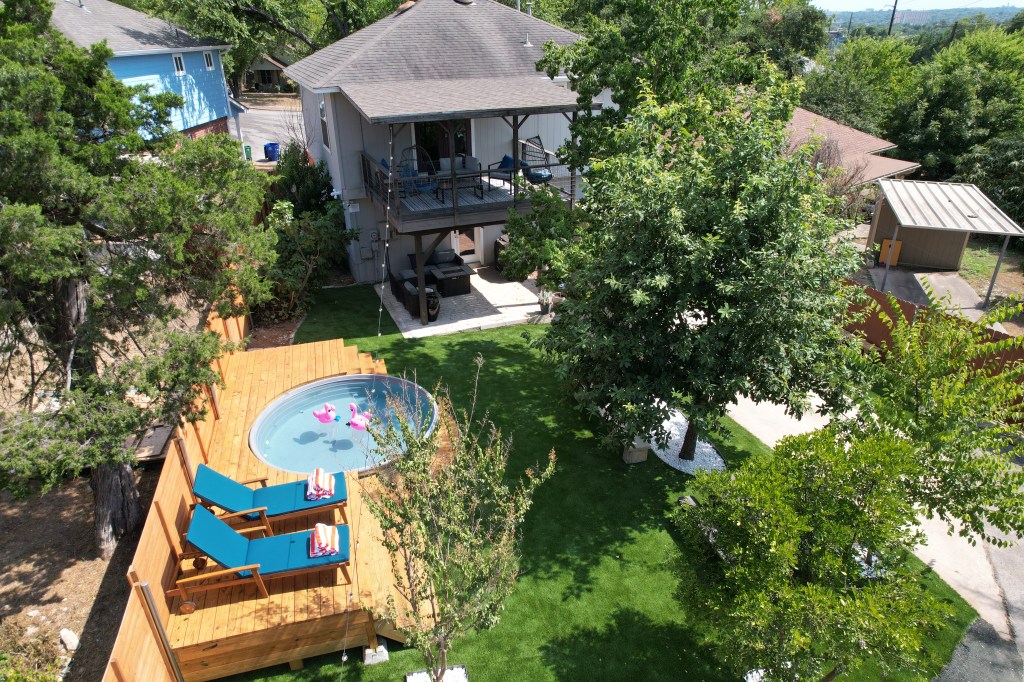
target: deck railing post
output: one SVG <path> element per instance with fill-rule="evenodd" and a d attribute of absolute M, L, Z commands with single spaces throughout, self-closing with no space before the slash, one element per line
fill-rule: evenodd
<path fill-rule="evenodd" d="M 144 613 L 149 624 L 162 658 L 171 678 L 179 682 L 185 682 L 166 632 L 158 616 L 158 612 L 148 582 L 140 580 L 133 566 L 129 568 L 127 577 L 132 588 L 139 596 Z"/>

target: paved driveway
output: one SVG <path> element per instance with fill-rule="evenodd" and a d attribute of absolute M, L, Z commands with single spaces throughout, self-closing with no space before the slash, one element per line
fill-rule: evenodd
<path fill-rule="evenodd" d="M 300 109 L 296 106 L 295 108 L 260 108 L 252 107 L 246 112 L 239 115 L 243 143 L 252 147 L 252 160 L 258 163 L 265 163 L 264 145 L 269 142 L 279 142 L 282 146 L 291 139 L 305 140 L 304 127 Z"/>

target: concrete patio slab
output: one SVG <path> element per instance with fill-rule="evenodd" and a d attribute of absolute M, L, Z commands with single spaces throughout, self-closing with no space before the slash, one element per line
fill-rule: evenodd
<path fill-rule="evenodd" d="M 960 315 L 974 321 L 979 320 L 984 313 L 983 300 L 967 282 L 956 272 L 931 272 L 929 273 L 919 273 L 915 275 L 924 288 L 925 282 L 932 290 L 936 301 L 943 302 L 943 307 L 948 312 Z M 1005 333 L 1005 328 L 998 323 L 990 326 L 996 330 Z"/>
<path fill-rule="evenodd" d="M 405 338 L 420 338 L 430 336 L 480 330 L 526 323 L 542 323 L 550 321 L 550 315 L 541 315 L 537 289 L 533 279 L 522 283 L 506 281 L 493 266 L 477 267 L 471 279 L 471 292 L 465 295 L 442 298 L 438 319 L 425 325 L 408 313 L 403 304 L 392 295 L 388 286 L 375 287 L 390 315 Z"/>
<path fill-rule="evenodd" d="M 886 281 L 885 292 L 902 299 L 923 306 L 929 305 L 929 300 L 919 281 L 915 276 L 915 272 L 898 268 L 890 268 Z M 869 270 L 876 289 L 882 290 L 881 286 L 885 275 L 885 267 L 874 267 Z"/>

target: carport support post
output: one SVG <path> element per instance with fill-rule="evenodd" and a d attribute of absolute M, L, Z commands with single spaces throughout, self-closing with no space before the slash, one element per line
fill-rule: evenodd
<path fill-rule="evenodd" d="M 418 234 L 415 237 L 417 284 L 419 301 L 420 321 L 425 326 L 428 322 L 428 317 L 426 297 L 425 272 L 425 258 L 422 247 L 422 236 Z"/>
<path fill-rule="evenodd" d="M 890 267 L 893 256 L 896 241 L 898 236 L 900 225 L 897 224 L 890 242 L 890 246 L 886 262 L 886 266 L 880 291 L 885 292 L 886 285 Z"/>
<path fill-rule="evenodd" d="M 1008 246 L 1011 237 L 1008 235 L 1005 239 L 997 261 L 993 275 L 989 285 L 983 306 L 983 308 L 987 308 L 989 304 L 996 280 Z"/>

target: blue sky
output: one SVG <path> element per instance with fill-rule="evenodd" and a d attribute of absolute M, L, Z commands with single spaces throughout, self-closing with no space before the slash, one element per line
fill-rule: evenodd
<path fill-rule="evenodd" d="M 1023 2 L 1010 2 L 995 0 L 898 0 L 898 9 L 918 10 L 984 7 L 996 7 L 1005 5 L 1022 6 Z M 812 0 L 812 4 L 827 11 L 838 13 L 870 9 L 892 9 L 891 1 L 881 0 Z"/>

